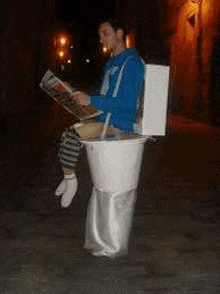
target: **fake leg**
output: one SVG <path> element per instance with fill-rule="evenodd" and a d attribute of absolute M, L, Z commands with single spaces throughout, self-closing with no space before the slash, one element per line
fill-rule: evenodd
<path fill-rule="evenodd" d="M 64 178 L 58 186 L 55 192 L 56 197 L 62 195 L 61 202 L 61 207 L 68 207 L 71 203 L 77 191 L 78 186 L 78 182 L 75 173 L 75 169 L 80 151 L 81 145 L 78 134 L 74 130 L 74 129 L 70 127 L 64 131 L 61 137 L 61 141 L 59 153 L 60 162 L 62 166 L 64 174 Z"/>

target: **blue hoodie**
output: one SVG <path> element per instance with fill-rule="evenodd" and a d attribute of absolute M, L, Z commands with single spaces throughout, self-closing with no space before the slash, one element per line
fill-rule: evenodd
<path fill-rule="evenodd" d="M 128 133 L 132 132 L 134 124 L 136 119 L 138 99 L 142 88 L 145 71 L 145 65 L 135 49 L 128 49 L 115 56 L 104 66 L 102 85 L 101 90 L 99 95 L 91 95 L 91 103 L 94 107 L 103 111 L 101 115 L 96 118 L 97 121 L 104 123 L 106 118 L 107 113 L 111 112 L 109 124 L 119 129 Z"/>

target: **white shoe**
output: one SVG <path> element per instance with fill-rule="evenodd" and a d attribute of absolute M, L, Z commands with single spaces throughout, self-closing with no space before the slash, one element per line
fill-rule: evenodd
<path fill-rule="evenodd" d="M 55 191 L 55 195 L 58 196 L 60 196 L 64 193 L 66 185 L 66 181 L 64 178 L 60 183 Z"/>
<path fill-rule="evenodd" d="M 68 207 L 71 203 L 77 191 L 78 187 L 78 183 L 77 179 L 74 174 L 74 178 L 71 178 L 65 179 L 65 189 L 63 195 L 61 199 L 61 206 L 64 208 Z"/>

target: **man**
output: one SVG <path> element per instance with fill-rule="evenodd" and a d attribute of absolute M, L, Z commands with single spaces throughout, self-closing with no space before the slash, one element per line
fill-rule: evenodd
<path fill-rule="evenodd" d="M 91 104 L 96 108 L 102 110 L 102 114 L 95 119 L 101 124 L 105 122 L 107 114 L 111 113 L 109 124 L 115 129 L 127 133 L 132 133 L 136 118 L 138 98 L 143 84 L 144 76 L 144 64 L 135 49 L 126 49 L 126 30 L 118 20 L 109 20 L 101 23 L 99 30 L 100 42 L 106 47 L 109 52 L 111 57 L 105 67 L 103 73 L 103 79 L 100 94 L 98 95 L 89 96 L 85 93 L 79 92 L 72 94 L 72 98 L 83 104 Z M 80 137 L 74 129 L 70 128 L 63 133 L 61 140 L 61 145 L 59 154 L 64 173 L 64 178 L 57 188 L 55 193 L 58 197 L 62 195 L 61 202 L 62 207 L 68 207 L 70 204 L 77 190 L 77 179 L 75 173 L 75 168 L 81 146 L 80 141 Z"/>

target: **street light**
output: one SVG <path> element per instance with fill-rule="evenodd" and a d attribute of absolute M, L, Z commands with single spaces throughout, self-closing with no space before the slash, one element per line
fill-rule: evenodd
<path fill-rule="evenodd" d="M 60 46 L 65 46 L 67 42 L 67 41 L 66 37 L 61 37 L 59 40 Z"/>
<path fill-rule="evenodd" d="M 62 58 L 63 58 L 65 54 L 65 52 L 63 51 L 59 51 L 59 53 L 58 53 L 61 59 Z"/>
<path fill-rule="evenodd" d="M 64 29 L 63 29 L 56 32 L 55 33 L 53 37 L 54 38 L 53 45 L 54 50 L 53 51 L 54 56 L 55 60 L 56 67 L 63 72 L 70 69 L 72 65 L 72 55 L 73 47 L 71 35 Z"/>
<path fill-rule="evenodd" d="M 56 50 L 56 54 L 58 55 L 61 60 L 64 60 L 64 58 L 69 56 L 70 54 L 70 38 L 67 34 L 61 33 L 55 37 L 55 39 L 54 46 Z"/>

